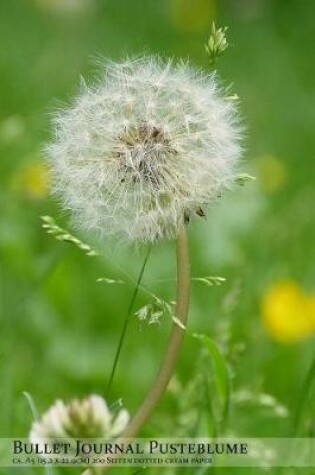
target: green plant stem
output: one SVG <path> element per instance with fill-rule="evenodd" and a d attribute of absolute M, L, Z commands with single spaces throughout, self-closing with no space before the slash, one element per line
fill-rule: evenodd
<path fill-rule="evenodd" d="M 117 367 L 121 352 L 123 344 L 131 318 L 134 305 L 136 299 L 139 291 L 140 284 L 142 280 L 143 276 L 149 257 L 151 250 L 151 245 L 147 252 L 139 274 L 134 290 L 128 310 L 124 321 L 118 345 L 115 356 L 107 387 L 106 394 L 107 398 L 109 397 Z"/>
<path fill-rule="evenodd" d="M 121 437 L 124 438 L 134 438 L 149 418 L 165 391 L 173 373 L 185 331 L 181 326 L 174 322 L 172 328 L 167 348 L 163 359 L 155 379 L 147 395 L 133 418 Z M 177 291 L 176 310 L 175 315 L 178 321 L 185 327 L 188 319 L 190 284 L 189 259 L 187 237 L 186 231 L 183 226 L 179 231 L 177 242 Z"/>
<path fill-rule="evenodd" d="M 156 376 L 146 396 L 132 420 L 120 437 L 121 439 L 126 438 L 133 438 L 136 436 L 147 421 L 163 395 L 173 374 L 179 353 L 185 332 L 185 328 L 188 318 L 190 287 L 189 254 L 186 230 L 183 226 L 179 231 L 177 239 L 177 295 L 175 316 L 182 326 L 175 322 L 173 323 L 166 351 Z M 110 468 L 110 467 L 109 465 L 102 468 L 102 474 Z M 92 475 L 91 470 L 86 470 L 83 475 Z"/>

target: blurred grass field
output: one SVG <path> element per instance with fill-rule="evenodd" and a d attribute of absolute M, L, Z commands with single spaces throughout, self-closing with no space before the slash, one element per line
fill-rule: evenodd
<path fill-rule="evenodd" d="M 191 336 L 194 332 L 208 335 L 216 340 L 228 363 L 232 388 L 230 411 L 221 434 L 258 437 L 314 436 L 315 385 L 310 370 L 314 357 L 315 307 L 314 298 L 314 229 L 315 71 L 313 42 L 315 3 L 307 0 L 159 0 L 16 0 L 0 2 L 0 98 L 1 209 L 0 230 L 0 437 L 26 437 L 33 418 L 22 392 L 28 390 L 42 413 L 58 398 L 67 399 L 92 393 L 104 394 L 123 321 L 133 290 L 132 285 L 109 285 L 95 282 L 100 277 L 122 279 L 117 264 L 136 279 L 144 257 L 145 249 L 115 248 L 111 242 L 96 243 L 88 236 L 76 233 L 100 251 L 105 258 L 88 257 L 78 250 L 47 235 L 41 227 L 40 215 L 52 215 L 64 227 L 68 227 L 66 216 L 49 196 L 49 182 L 43 173 L 43 145 L 50 137 L 50 113 L 71 98 L 77 89 L 82 75 L 88 82 L 96 77 L 101 56 L 116 59 L 144 51 L 165 56 L 188 57 L 196 65 L 208 68 L 204 46 L 212 21 L 228 26 L 229 49 L 218 64 L 218 75 L 241 97 L 241 109 L 247 129 L 243 170 L 258 178 L 229 194 L 209 210 L 207 222 L 194 222 L 190 227 L 191 264 L 193 277 L 217 275 L 227 278 L 223 285 L 210 287 L 197 282 L 193 283 L 189 330 L 175 376 L 168 392 L 143 434 L 165 436 L 177 431 L 183 435 L 212 435 L 218 427 L 212 411 L 216 412 L 216 397 L 200 400 L 198 388 L 200 374 L 212 373 L 211 361 L 204 358 L 198 342 Z M 111 395 L 111 403 L 120 398 L 131 412 L 135 410 L 150 383 L 164 348 L 170 323 L 166 317 L 157 325 L 142 324 L 134 317 L 126 339 Z M 168 301 L 174 297 L 174 284 L 158 282 L 175 276 L 174 244 L 168 241 L 153 248 L 143 282 Z M 140 293 L 136 308 L 148 303 L 146 296 Z M 244 473 L 244 469 L 221 469 L 220 473 Z M 0 473 L 13 474 L 17 469 L 2 469 Z M 18 473 L 32 473 L 21 468 Z"/>

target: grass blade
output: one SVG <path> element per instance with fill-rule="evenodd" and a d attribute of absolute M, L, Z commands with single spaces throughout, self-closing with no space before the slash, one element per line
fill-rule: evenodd
<path fill-rule="evenodd" d="M 31 410 L 34 421 L 38 422 L 40 420 L 38 411 L 35 403 L 33 398 L 29 392 L 24 391 L 23 394 L 27 401 Z M 51 467 L 44 467 L 44 473 L 47 475 L 52 475 L 53 472 Z"/>
<path fill-rule="evenodd" d="M 193 334 L 193 337 L 199 340 L 203 345 L 209 354 L 213 363 L 214 377 L 215 385 L 217 390 L 218 398 L 220 402 L 222 409 L 222 419 L 225 419 L 228 411 L 230 400 L 230 383 L 228 369 L 225 359 L 215 341 L 209 337 L 205 335 L 201 334 Z"/>

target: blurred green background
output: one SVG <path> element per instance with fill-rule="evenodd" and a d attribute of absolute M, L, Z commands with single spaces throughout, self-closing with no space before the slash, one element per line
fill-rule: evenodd
<path fill-rule="evenodd" d="M 43 145 L 51 137 L 50 114 L 76 92 L 82 75 L 88 82 L 97 76 L 101 56 L 117 59 L 144 51 L 164 56 L 187 57 L 197 66 L 208 67 L 204 46 L 213 20 L 228 27 L 229 48 L 218 64 L 218 75 L 241 97 L 241 108 L 246 128 L 244 171 L 256 176 L 256 180 L 236 189 L 211 208 L 206 222 L 197 221 L 190 226 L 191 265 L 193 277 L 220 275 L 227 279 L 224 285 L 211 287 L 195 282 L 193 288 L 189 328 L 175 376 L 166 395 L 142 435 L 220 435 L 280 437 L 314 435 L 314 388 L 311 367 L 314 356 L 315 305 L 312 287 L 314 283 L 314 158 L 315 140 L 314 31 L 315 3 L 311 1 L 283 0 L 4 0 L 0 2 L 0 146 L 1 162 L 0 213 L 0 437 L 27 437 L 33 417 L 22 392 L 29 391 L 42 414 L 58 397 L 65 400 L 94 393 L 104 394 L 122 325 L 133 291 L 132 285 L 110 285 L 95 282 L 98 277 L 123 278 L 117 265 L 137 279 L 146 249 L 117 248 L 110 242 L 100 244 L 79 233 L 79 237 L 96 246 L 105 258 L 88 257 L 71 245 L 57 242 L 41 228 L 40 215 L 51 214 L 62 226 L 67 227 L 67 217 L 49 196 L 49 184 L 43 170 Z M 109 402 L 122 398 L 125 406 L 133 413 L 149 386 L 164 349 L 171 319 L 165 315 L 157 325 L 144 323 L 133 317 L 123 349 Z M 212 363 L 192 336 L 194 332 L 206 334 L 215 339 L 228 365 L 232 390 L 229 413 L 223 427 L 216 415 L 219 411 Z M 174 278 L 175 273 L 174 242 L 154 246 L 145 272 L 144 283 L 166 300 L 174 299 L 175 283 L 157 281 Z M 216 469 L 221 473 L 260 473 L 258 469 Z M 148 303 L 146 295 L 140 293 L 134 310 Z M 199 390 L 206 378 L 210 383 L 210 395 Z M 160 468 L 159 473 L 198 473 L 187 469 L 171 472 Z M 2 469 L 1 473 L 14 474 L 17 469 Z"/>

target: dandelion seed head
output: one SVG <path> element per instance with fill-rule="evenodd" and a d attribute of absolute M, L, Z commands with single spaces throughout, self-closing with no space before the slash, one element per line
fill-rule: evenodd
<path fill-rule="evenodd" d="M 178 227 L 189 217 L 193 217 L 197 210 L 216 199 L 230 184 L 234 177 L 236 165 L 241 153 L 240 139 L 241 133 L 235 102 L 227 99 L 217 85 L 216 77 L 194 69 L 187 63 L 177 63 L 149 57 L 143 57 L 138 59 L 106 64 L 100 81 L 90 87 L 82 83 L 80 92 L 71 106 L 57 113 L 54 121 L 55 129 L 55 140 L 47 147 L 54 178 L 54 189 L 66 208 L 70 208 L 74 224 L 104 236 L 112 235 L 134 241 L 153 241 L 160 238 L 176 236 Z"/>

